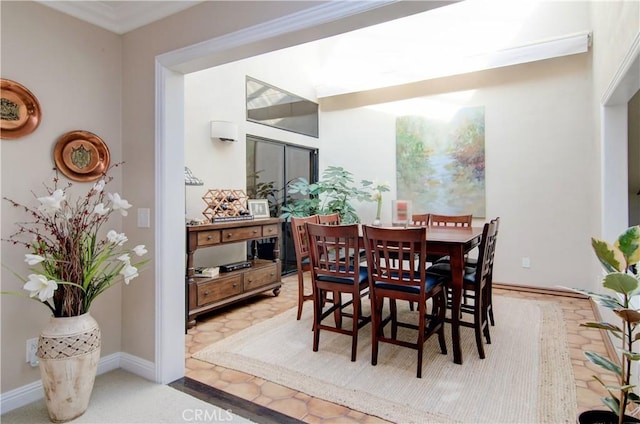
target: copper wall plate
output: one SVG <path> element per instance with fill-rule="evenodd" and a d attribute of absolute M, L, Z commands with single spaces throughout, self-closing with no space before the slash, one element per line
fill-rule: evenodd
<path fill-rule="evenodd" d="M 39 103 L 35 96 L 25 87 L 14 81 L 6 79 L 0 79 L 0 138 L 5 139 L 15 139 L 30 134 L 36 129 L 40 122 L 41 116 L 41 111 Z"/>
<path fill-rule="evenodd" d="M 108 170 L 110 162 L 110 156 L 108 148 L 102 139 L 93 133 L 86 131 L 77 130 L 66 133 L 59 138 L 54 149 L 54 159 L 57 167 L 64 175 L 73 180 L 82 182 L 97 180 Z"/>

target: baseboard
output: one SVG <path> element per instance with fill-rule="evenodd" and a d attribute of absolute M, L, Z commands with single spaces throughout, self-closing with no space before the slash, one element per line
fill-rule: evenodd
<path fill-rule="evenodd" d="M 101 358 L 98 365 L 97 376 L 120 368 L 155 382 L 155 364 L 132 355 L 126 353 L 118 352 Z M 42 382 L 39 380 L 1 394 L 0 395 L 0 415 L 44 398 Z"/>

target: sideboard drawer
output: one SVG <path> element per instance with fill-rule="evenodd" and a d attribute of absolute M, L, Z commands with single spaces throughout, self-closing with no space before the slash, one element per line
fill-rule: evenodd
<path fill-rule="evenodd" d="M 216 244 L 220 243 L 220 231 L 205 231 L 197 233 L 197 244 L 200 248 L 200 246 L 207 246 Z"/>
<path fill-rule="evenodd" d="M 242 293 L 243 289 L 241 281 L 241 275 L 238 275 L 227 278 L 220 278 L 198 284 L 197 293 L 197 306 L 202 306 L 212 302 Z"/>
<path fill-rule="evenodd" d="M 278 280 L 277 264 L 273 263 L 273 264 L 256 270 L 248 271 L 244 273 L 244 290 L 248 291 L 274 282 Z"/>
<path fill-rule="evenodd" d="M 262 236 L 265 237 L 274 237 L 278 235 L 279 227 L 279 225 L 275 224 L 277 225 L 264 225 L 262 228 Z"/>
<path fill-rule="evenodd" d="M 229 242 L 253 239 L 257 237 L 261 237 L 262 233 L 262 226 L 251 226 L 249 227 L 242 227 L 230 229 L 226 229 L 222 230 L 222 238 L 223 242 Z"/>

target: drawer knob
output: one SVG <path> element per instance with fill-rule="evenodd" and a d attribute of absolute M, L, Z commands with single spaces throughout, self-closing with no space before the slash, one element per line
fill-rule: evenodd
<path fill-rule="evenodd" d="M 207 238 L 207 240 L 211 240 L 213 237 L 210 235 L 208 235 Z"/>
<path fill-rule="evenodd" d="M 234 283 L 233 286 L 235 288 L 239 285 L 236 283 Z"/>
<path fill-rule="evenodd" d="M 227 238 L 231 238 L 232 237 L 232 233 L 227 233 Z"/>
<path fill-rule="evenodd" d="M 254 229 L 253 232 L 254 234 L 258 233 L 258 231 Z"/>
<path fill-rule="evenodd" d="M 249 279 L 250 284 L 253 280 L 251 279 Z"/>
<path fill-rule="evenodd" d="M 208 290 L 207 292 L 206 290 L 204 293 L 205 296 L 208 296 L 209 294 Z"/>

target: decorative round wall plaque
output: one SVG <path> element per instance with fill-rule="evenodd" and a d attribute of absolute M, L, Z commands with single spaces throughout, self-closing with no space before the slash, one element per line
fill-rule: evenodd
<path fill-rule="evenodd" d="M 110 162 L 110 156 L 108 148 L 102 139 L 93 133 L 86 131 L 77 130 L 66 133 L 59 138 L 54 149 L 54 159 L 57 167 L 64 175 L 73 180 L 83 182 L 97 180 L 108 170 Z"/>
<path fill-rule="evenodd" d="M 40 122 L 41 116 L 40 104 L 34 95 L 25 87 L 14 81 L 6 79 L 0 79 L 0 138 L 5 139 L 14 139 L 22 137 L 31 133 L 36 129 Z"/>

